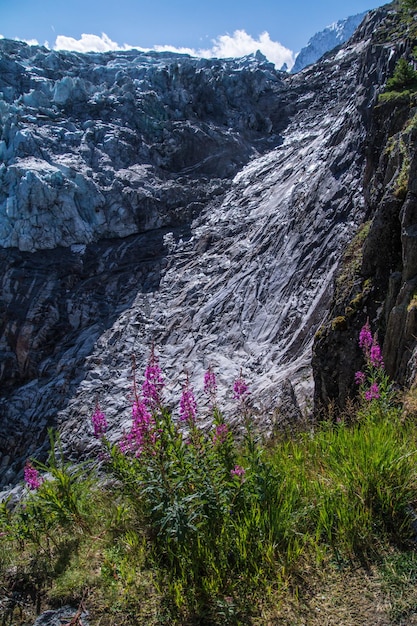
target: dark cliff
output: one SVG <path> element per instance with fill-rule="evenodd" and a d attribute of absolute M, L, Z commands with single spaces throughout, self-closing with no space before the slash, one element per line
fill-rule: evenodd
<path fill-rule="evenodd" d="M 417 196 L 416 141 L 417 137 L 416 98 L 416 83 L 381 93 L 372 111 L 366 140 L 366 165 L 364 179 L 365 221 L 343 256 L 336 273 L 334 298 L 327 320 L 317 333 L 313 351 L 316 406 L 324 405 L 331 401 L 343 407 L 348 397 L 355 396 L 354 372 L 362 367 L 362 355 L 357 342 L 360 328 L 368 319 L 383 346 L 384 360 L 387 372 L 400 388 L 411 386 L 416 376 L 415 356 L 417 332 L 416 302 L 417 272 Z M 392 12 L 375 33 L 375 54 L 389 46 L 393 59 L 403 58 L 413 64 L 413 49 L 417 41 L 414 23 L 405 12 Z"/>
<path fill-rule="evenodd" d="M 0 483 L 5 485 L 16 479 L 27 456 L 43 452 L 47 426 L 58 427 L 69 455 L 85 455 L 91 448 L 90 415 L 97 397 L 106 411 L 114 437 L 128 421 L 132 353 L 142 369 L 153 341 L 169 382 L 168 401 L 175 405 L 186 370 L 197 389 L 209 363 L 218 373 L 220 395 L 226 403 L 231 382 L 241 371 L 251 383 L 256 411 L 265 429 L 274 426 L 277 405 L 295 413 L 312 398 L 312 342 L 331 304 L 336 267 L 362 222 L 373 219 L 363 256 L 371 269 L 343 283 L 343 297 L 369 299 L 354 315 L 332 313 L 341 323 L 324 325 L 316 342 L 314 363 L 318 399 L 338 396 L 342 378 L 352 376 L 337 365 L 347 342 L 354 372 L 356 325 L 365 316 L 386 320 L 384 330 L 396 321 L 387 311 L 380 313 L 379 294 L 390 288 L 392 312 L 398 291 L 402 244 L 410 247 L 392 213 L 406 214 L 407 199 L 393 195 L 386 209 L 388 224 L 396 224 L 391 238 L 378 223 L 375 211 L 386 191 L 386 176 L 407 148 L 412 158 L 411 133 L 386 158 L 384 148 L 388 137 L 403 131 L 397 113 L 385 121 L 390 109 L 374 108 L 380 90 L 409 43 L 403 36 L 398 44 L 379 36 L 396 14 L 390 5 L 369 14 L 353 38 L 339 50 L 294 77 L 279 73 L 259 55 L 236 61 L 198 60 L 181 55 L 128 52 L 85 55 L 55 52 L 10 41 L 0 41 L 1 186 L 0 193 L 0 344 L 1 366 Z M 382 260 L 372 261 L 383 240 L 391 248 Z M 367 283 L 367 272 L 378 275 L 380 282 Z M 407 363 L 392 365 L 405 372 Z"/>

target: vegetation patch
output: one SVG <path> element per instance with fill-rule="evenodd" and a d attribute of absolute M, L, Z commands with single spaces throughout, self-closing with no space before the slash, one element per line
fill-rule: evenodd
<path fill-rule="evenodd" d="M 412 310 L 417 309 L 417 292 L 414 292 L 407 307 L 407 312 L 411 312 Z"/>
<path fill-rule="evenodd" d="M 345 251 L 341 263 L 341 269 L 336 277 L 335 286 L 335 299 L 337 303 L 343 302 L 347 300 L 352 292 L 356 281 L 358 279 L 362 263 L 363 251 L 363 247 L 370 230 L 371 224 L 369 220 L 360 227 Z M 354 306 L 356 307 L 357 301 Z"/>
<path fill-rule="evenodd" d="M 332 331 L 342 331 L 347 329 L 347 320 L 345 316 L 337 316 L 336 318 L 332 319 L 331 323 L 331 327 Z"/>
<path fill-rule="evenodd" d="M 416 91 L 417 87 L 417 72 L 409 62 L 404 58 L 400 58 L 397 63 L 394 70 L 393 76 L 387 80 L 386 87 L 387 91 L 400 91 L 407 90 Z"/>
<path fill-rule="evenodd" d="M 311 623 L 334 611 L 332 624 L 353 623 L 347 599 L 338 609 L 334 603 L 346 581 L 367 577 L 362 567 L 374 568 L 375 576 L 370 597 L 381 594 L 390 571 L 399 572 L 399 566 L 389 565 L 386 554 L 399 559 L 414 538 L 413 506 L 417 495 L 415 414 L 402 415 L 384 369 L 380 347 L 366 324 L 358 340 L 364 354 L 364 370 L 356 374 L 359 396 L 355 417 L 341 415 L 292 435 L 276 434 L 273 440 L 265 440 L 253 429 L 250 388 L 241 375 L 232 387 L 245 429 L 243 437 L 235 437 L 233 427 L 218 407 L 216 374 L 210 369 L 205 373 L 204 388 L 213 424 L 209 430 L 198 427 L 198 409 L 188 380 L 184 386 L 177 420 L 163 404 L 164 380 L 153 349 L 140 390 L 134 379 L 131 429 L 117 445 L 106 440 L 107 418 L 98 404 L 91 419 L 94 433 L 103 447 L 98 466 L 71 466 L 59 451 L 59 443 L 53 439 L 50 459 L 46 466 L 32 459 L 25 469 L 26 494 L 16 506 L 6 501 L 1 504 L 0 551 L 6 556 L 1 560 L 3 624 L 23 625 L 43 608 L 68 604 L 88 610 L 92 624 L 226 624 Z M 404 604 L 399 591 L 394 604 L 397 614 L 414 611 L 414 600 Z M 410 560 L 406 587 L 413 578 L 416 564 Z"/>
<path fill-rule="evenodd" d="M 414 91 L 408 90 L 397 91 L 395 90 L 390 90 L 386 91 L 378 95 L 378 104 L 382 105 L 383 104 L 392 103 L 396 105 L 408 105 L 412 102 L 412 98 L 414 94 Z"/>
<path fill-rule="evenodd" d="M 407 192 L 408 186 L 410 166 L 410 159 L 407 148 L 404 141 L 402 136 L 399 141 L 399 149 L 401 157 L 401 167 L 397 178 L 395 182 L 394 195 L 398 198 L 404 198 Z"/>

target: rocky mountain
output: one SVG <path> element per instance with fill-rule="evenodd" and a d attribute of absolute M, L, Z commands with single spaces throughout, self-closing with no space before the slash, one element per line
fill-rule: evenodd
<path fill-rule="evenodd" d="M 353 34 L 366 15 L 366 11 L 336 22 L 330 25 L 310 38 L 307 45 L 301 49 L 296 58 L 294 65 L 291 70 L 292 73 L 296 73 L 319 60 L 324 54 L 339 46 L 348 40 Z"/>
<path fill-rule="evenodd" d="M 154 345 L 167 381 L 166 398 L 176 412 L 182 385 L 188 375 L 199 401 L 201 423 L 208 419 L 201 391 L 203 373 L 210 364 L 218 376 L 220 398 L 230 418 L 234 413 L 230 386 L 241 371 L 251 386 L 254 413 L 265 430 L 310 408 L 313 393 L 312 348 L 315 335 L 322 324 L 332 302 L 334 279 L 344 252 L 364 220 L 372 219 L 384 182 L 369 187 L 375 176 L 385 178 L 378 161 L 386 127 L 378 127 L 374 107 L 378 93 L 408 44 L 385 38 L 386 24 L 396 16 L 390 5 L 369 14 L 346 46 L 294 76 L 279 72 L 259 54 L 238 60 L 201 60 L 182 55 L 130 51 L 89 54 L 59 52 L 5 40 L 0 40 L 0 156 L 0 382 L 0 482 L 4 487 L 19 478 L 25 458 L 46 452 L 47 427 L 58 428 L 68 455 L 79 458 L 94 450 L 90 417 L 97 398 L 108 416 L 111 437 L 117 437 L 129 421 L 133 354 L 140 374 Z"/>
<path fill-rule="evenodd" d="M 400 390 L 415 385 L 417 378 L 417 352 L 416 348 L 417 328 L 417 155 L 416 151 L 417 131 L 416 102 L 417 74 L 414 69 L 414 75 L 409 84 L 382 94 L 373 109 L 367 133 L 364 188 L 366 208 L 365 221 L 345 251 L 336 273 L 334 294 L 329 313 L 315 339 L 312 362 L 315 382 L 315 402 L 317 407 L 332 402 L 342 407 L 355 392 L 352 372 L 359 370 L 363 363 L 357 340 L 359 331 L 367 319 L 378 334 L 378 340 L 383 346 L 385 369 Z M 376 37 L 376 43 L 391 41 L 391 50 L 401 52 L 401 58 L 407 60 L 410 69 L 414 63 L 412 50 L 416 41 L 414 20 L 406 20 L 397 13 L 391 13 Z M 395 45 L 389 37 L 394 33 Z"/>

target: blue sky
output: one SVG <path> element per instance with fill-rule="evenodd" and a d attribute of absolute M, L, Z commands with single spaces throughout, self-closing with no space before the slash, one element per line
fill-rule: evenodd
<path fill-rule="evenodd" d="M 259 48 L 278 64 L 282 56 L 283 61 L 299 51 L 313 34 L 338 20 L 381 5 L 382 1 L 368 0 L 319 0 L 315 2 L 303 0 L 213 0 L 203 3 L 195 0 L 75 0 L 0 0 L 0 36 L 44 43 L 53 48 L 86 50 L 91 49 L 102 50 L 126 46 L 148 49 L 160 49 L 166 46 L 206 56 L 239 56 Z"/>

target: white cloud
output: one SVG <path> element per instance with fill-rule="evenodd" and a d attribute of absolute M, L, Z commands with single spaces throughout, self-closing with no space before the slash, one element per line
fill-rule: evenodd
<path fill-rule="evenodd" d="M 16 37 L 15 36 L 14 41 L 21 41 L 31 46 L 38 46 L 40 45 L 38 40 L 34 38 L 32 39 L 20 39 Z M 49 44 L 46 40 L 43 45 L 48 48 L 49 48 Z M 0 39 L 5 39 L 5 35 L 0 34 Z"/>
<path fill-rule="evenodd" d="M 286 48 L 278 42 L 271 40 L 269 33 L 264 31 L 257 40 L 243 30 L 236 30 L 232 36 L 228 35 L 222 35 L 213 41 L 213 47 L 209 50 L 200 51 L 199 56 L 213 56 L 222 58 L 237 57 L 243 56 L 260 50 L 269 60 L 273 62 L 278 69 L 285 63 L 290 69 L 294 63 L 294 55 L 292 51 Z"/>
<path fill-rule="evenodd" d="M 22 41 L 31 46 L 38 46 L 39 44 L 38 40 L 36 39 L 23 39 Z"/>
<path fill-rule="evenodd" d="M 121 46 L 117 43 L 113 41 L 104 33 L 100 36 L 92 34 L 85 34 L 84 32 L 78 40 L 72 37 L 68 37 L 63 35 L 58 35 L 55 42 L 54 49 L 59 50 L 66 50 L 80 52 L 89 52 L 93 51 L 98 52 L 105 52 L 113 50 L 130 49 L 133 47 L 127 45 Z"/>
<path fill-rule="evenodd" d="M 271 40 L 269 33 L 264 31 L 257 40 L 243 30 L 237 30 L 231 35 L 221 35 L 212 41 L 212 47 L 208 49 L 197 49 L 186 47 L 179 47 L 168 45 L 155 45 L 151 49 L 160 52 L 167 51 L 188 54 L 195 57 L 212 58 L 228 58 L 239 57 L 254 53 L 259 49 L 279 70 L 285 62 L 290 70 L 296 58 L 293 52 L 278 42 Z M 106 34 L 102 33 L 101 37 L 93 34 L 82 34 L 80 40 L 62 35 L 57 36 L 54 49 L 59 50 L 67 50 L 81 52 L 87 52 L 91 51 L 102 52 L 117 50 L 127 50 L 133 48 L 144 51 L 149 49 L 125 44 L 121 46 L 109 38 Z"/>
<path fill-rule="evenodd" d="M 201 56 L 198 51 L 192 48 L 186 47 L 178 47 L 174 46 L 167 44 L 169 45 L 154 45 L 152 49 L 158 52 L 163 52 L 167 51 L 170 52 L 174 52 L 182 54 L 187 54 L 191 56 Z"/>

